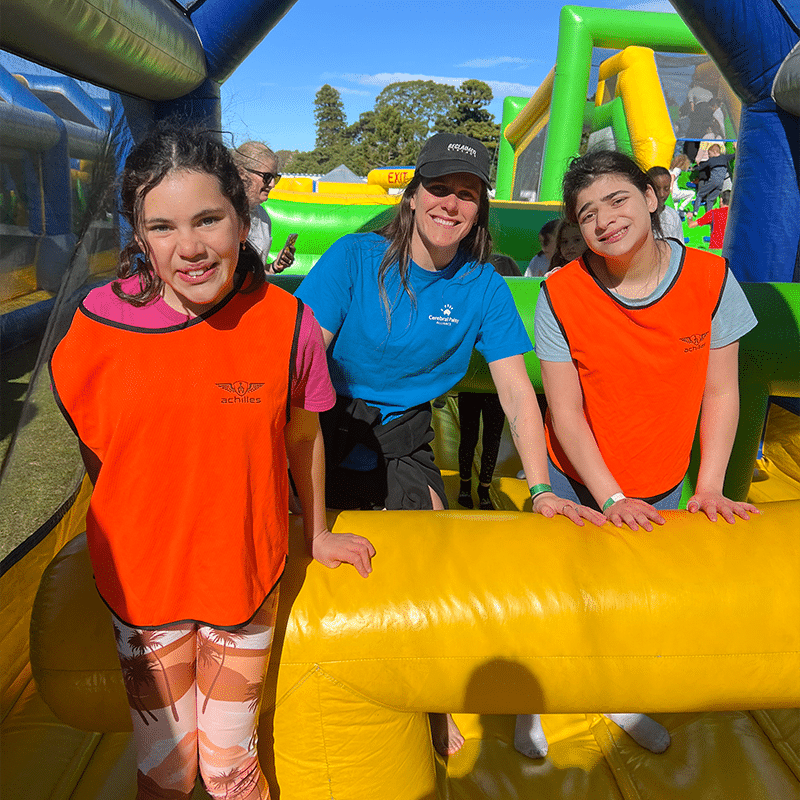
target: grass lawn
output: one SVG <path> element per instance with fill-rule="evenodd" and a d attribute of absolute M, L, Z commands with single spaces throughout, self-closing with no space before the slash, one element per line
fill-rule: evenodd
<path fill-rule="evenodd" d="M 64 420 L 54 400 L 46 367 L 41 371 L 30 397 L 26 400 L 40 343 L 40 340 L 3 354 L 0 371 L 0 458 L 5 459 L 15 431 L 20 429 L 0 482 L 0 557 L 4 557 L 49 519 L 74 490 L 84 471 L 75 436 Z"/>

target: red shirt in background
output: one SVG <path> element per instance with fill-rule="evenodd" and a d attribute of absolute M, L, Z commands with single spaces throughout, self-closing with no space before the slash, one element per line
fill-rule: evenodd
<path fill-rule="evenodd" d="M 710 249 L 722 249 L 727 220 L 729 207 L 724 206 L 707 212 L 702 217 L 697 220 L 697 225 L 711 225 Z"/>

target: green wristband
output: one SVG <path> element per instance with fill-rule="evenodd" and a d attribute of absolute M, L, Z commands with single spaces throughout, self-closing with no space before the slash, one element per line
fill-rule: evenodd
<path fill-rule="evenodd" d="M 530 494 L 532 500 L 540 494 L 548 492 L 552 492 L 552 487 L 548 484 L 544 483 L 540 483 L 530 487 Z"/>
<path fill-rule="evenodd" d="M 602 507 L 602 511 L 605 512 L 607 509 L 618 501 L 626 499 L 625 495 L 621 492 L 617 492 L 610 497 L 606 500 Z"/>

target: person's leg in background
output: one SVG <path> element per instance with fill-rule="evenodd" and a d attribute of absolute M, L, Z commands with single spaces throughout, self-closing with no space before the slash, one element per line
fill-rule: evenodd
<path fill-rule="evenodd" d="M 460 487 L 458 502 L 462 507 L 473 508 L 474 504 L 471 493 L 472 485 L 472 463 L 479 436 L 481 405 L 480 393 L 462 392 L 458 396 L 458 401 L 460 436 L 458 453 L 459 463 Z"/>
<path fill-rule="evenodd" d="M 479 508 L 485 510 L 493 510 L 494 506 L 489 496 L 489 492 L 496 464 L 500 446 L 505 417 L 498 395 L 491 393 L 487 393 L 480 396 L 483 427 L 481 463 L 477 492 L 479 501 Z"/>

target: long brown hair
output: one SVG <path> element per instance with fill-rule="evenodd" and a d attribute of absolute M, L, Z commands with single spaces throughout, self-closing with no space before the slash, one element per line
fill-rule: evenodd
<path fill-rule="evenodd" d="M 565 266 L 568 262 L 561 252 L 561 248 L 567 231 L 571 228 L 576 228 L 580 233 L 580 227 L 576 222 L 572 222 L 566 219 L 561 219 L 558 224 L 556 235 L 556 243 L 554 251 L 550 261 L 549 268 L 553 269 L 557 267 Z"/>
<path fill-rule="evenodd" d="M 396 269 L 399 276 L 402 288 L 410 297 L 412 304 L 415 304 L 415 297 L 408 280 L 408 273 L 411 260 L 411 245 L 414 227 L 414 211 L 410 204 L 424 178 L 416 171 L 411 181 L 405 188 L 395 216 L 391 222 L 377 232 L 389 240 L 389 245 L 383 257 L 379 268 L 378 279 L 379 290 L 389 324 L 391 324 L 391 306 L 385 286 L 386 277 L 390 270 Z M 478 205 L 478 213 L 473 227 L 459 244 L 459 249 L 472 261 L 483 263 L 487 262 L 492 251 L 492 241 L 488 226 L 489 216 L 489 200 L 487 187 L 481 182 L 482 188 Z"/>
<path fill-rule="evenodd" d="M 166 122 L 161 124 L 131 151 L 126 160 L 121 180 L 121 211 L 135 234 L 121 252 L 117 275 L 120 280 L 136 274 L 139 278 L 139 292 L 126 293 L 118 280 L 112 284 L 112 289 L 117 296 L 135 306 L 144 306 L 161 294 L 163 283 L 150 261 L 142 224 L 143 205 L 146 197 L 171 171 L 184 171 L 206 173 L 217 178 L 222 193 L 231 203 L 242 224 L 250 225 L 249 205 L 241 178 L 229 151 L 209 130 L 187 127 L 174 122 Z M 238 276 L 236 285 L 241 286 L 249 272 L 252 276 L 248 292 L 255 289 L 265 281 L 264 265 L 252 245 L 245 243 L 239 255 L 236 271 Z"/>

